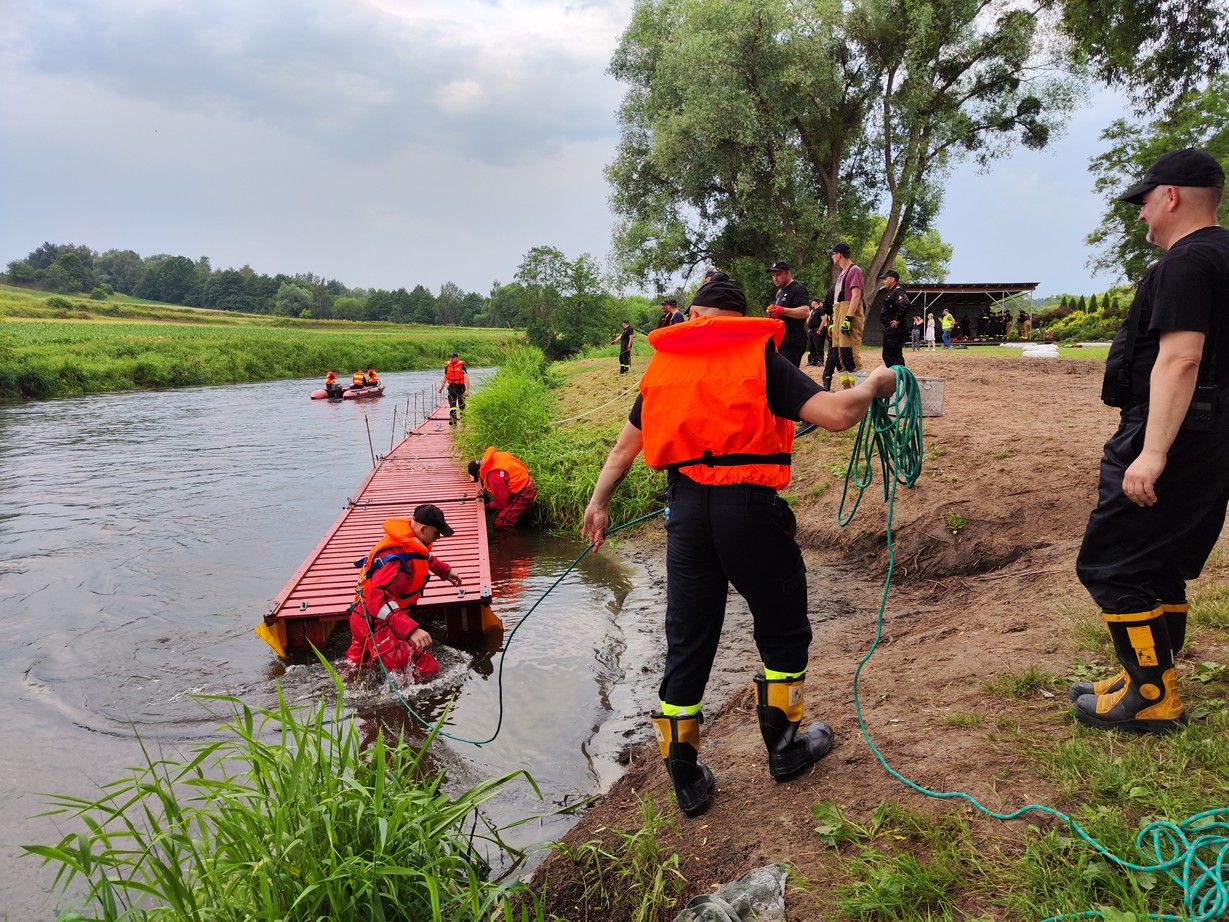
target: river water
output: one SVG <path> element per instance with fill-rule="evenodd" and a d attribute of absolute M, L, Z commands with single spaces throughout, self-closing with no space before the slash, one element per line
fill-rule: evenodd
<path fill-rule="evenodd" d="M 96 796 L 98 787 L 143 762 L 137 738 L 175 752 L 216 735 L 218 723 L 193 695 L 232 694 L 255 706 L 273 706 L 279 684 L 292 701 L 310 703 L 333 687 L 316 661 L 281 662 L 251 631 L 270 601 L 338 515 L 382 451 L 439 380 L 435 371 L 385 374 L 386 397 L 374 402 L 309 401 L 315 381 L 301 380 L 0 405 L 0 600 L 5 642 L 0 648 L 0 781 L 0 919 L 49 919 L 72 899 L 50 892 L 54 871 L 21 854 L 19 845 L 52 843 L 76 827 L 35 815 L 46 808 L 45 793 Z M 521 781 L 507 787 L 487 811 L 500 825 L 550 812 L 605 790 L 620 774 L 616 757 L 655 696 L 656 652 L 650 627 L 661 616 L 644 570 L 608 550 L 586 556 L 521 624 L 521 618 L 584 550 L 583 542 L 524 530 L 491 543 L 494 608 L 516 633 L 504 651 L 492 654 L 434 646 L 444 668 L 430 686 L 406 689 L 406 700 L 430 722 L 454 699 L 445 732 L 464 740 L 485 740 L 503 719 L 497 739 L 484 746 L 438 738 L 431 751 L 454 793 L 512 769 L 527 769 L 542 790 L 542 801 Z M 365 728 L 426 733 L 388 688 L 367 678 L 346 699 Z M 516 828 L 509 838 L 523 847 L 562 835 L 573 820 L 556 816 Z M 336 664 L 343 660 L 344 636 L 337 636 L 327 653 Z"/>

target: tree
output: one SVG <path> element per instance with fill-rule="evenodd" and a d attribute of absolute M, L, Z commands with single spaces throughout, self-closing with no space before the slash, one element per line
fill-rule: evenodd
<path fill-rule="evenodd" d="M 464 297 L 464 291 L 454 283 L 447 282 L 442 285 L 435 306 L 435 322 L 441 325 L 455 326 L 460 324 Z"/>
<path fill-rule="evenodd" d="M 173 304 L 199 305 L 201 292 L 195 264 L 188 258 L 181 256 L 156 255 L 146 258 L 146 269 L 136 294 L 141 297 Z"/>
<path fill-rule="evenodd" d="M 617 324 L 613 318 L 613 301 L 601 289 L 597 264 L 588 253 L 570 262 L 562 252 L 552 247 L 539 246 L 532 249 L 526 255 L 516 273 L 516 280 L 523 286 L 528 318 L 526 333 L 531 342 L 540 348 L 549 359 L 558 359 L 574 354 L 586 346 L 607 342 Z"/>
<path fill-rule="evenodd" d="M 275 312 L 280 315 L 296 317 L 301 316 L 303 311 L 309 311 L 312 303 L 312 295 L 309 289 L 288 281 L 281 284 L 276 295 L 276 307 Z"/>
<path fill-rule="evenodd" d="M 1229 76 L 1222 74 L 1211 80 L 1205 89 L 1184 94 L 1161 117 L 1142 124 L 1128 119 L 1116 119 L 1100 136 L 1111 145 L 1106 152 L 1090 160 L 1090 169 L 1096 177 L 1093 189 L 1107 201 L 1107 207 L 1097 228 L 1086 237 L 1086 242 L 1099 249 L 1086 263 L 1092 270 L 1116 273 L 1117 277 L 1137 282 L 1149 264 L 1160 255 L 1158 249 L 1146 240 L 1147 228 L 1138 218 L 1140 208 L 1117 200 L 1117 196 L 1135 184 L 1151 164 L 1165 153 L 1188 146 L 1200 147 L 1212 155 L 1229 171 Z M 1229 222 L 1229 199 L 1225 199 L 1220 210 L 1222 224 Z"/>
<path fill-rule="evenodd" d="M 1198 89 L 1206 79 L 1213 78 L 1225 71 L 1229 46 L 1229 3 L 1223 0 L 1044 0 L 1044 6 L 1058 6 L 1060 30 L 1070 39 L 1073 58 L 1087 65 L 1099 80 L 1131 92 L 1140 108 L 1158 110 L 1162 104 Z"/>
<path fill-rule="evenodd" d="M 146 266 L 136 251 L 112 249 L 101 254 L 95 261 L 95 270 L 99 280 L 110 284 L 115 291 L 133 295 L 138 288 Z"/>
<path fill-rule="evenodd" d="M 14 260 L 9 263 L 6 270 L 6 275 L 10 283 L 17 284 L 28 284 L 37 280 L 38 272 L 28 260 Z"/>
<path fill-rule="evenodd" d="M 519 283 L 503 285 L 496 281 L 493 285 L 491 293 L 487 300 L 485 312 L 481 320 L 483 325 L 494 327 L 513 327 L 522 328 L 526 326 L 528 321 L 528 308 L 526 302 L 526 289 Z"/>
<path fill-rule="evenodd" d="M 1090 298 L 1088 302 L 1087 309 L 1088 313 L 1095 313 L 1098 309 L 1098 301 L 1095 292 Z"/>
<path fill-rule="evenodd" d="M 435 322 L 436 311 L 435 304 L 435 297 L 430 291 L 420 284 L 415 286 L 409 293 L 409 304 L 406 322 L 421 324 L 431 324 Z"/>
<path fill-rule="evenodd" d="M 347 296 L 337 297 L 332 306 L 332 315 L 334 319 L 358 321 L 363 319 L 365 306 L 363 299 Z"/>
<path fill-rule="evenodd" d="M 763 289 L 763 265 L 784 257 L 799 271 L 815 260 L 824 279 L 831 273 L 825 252 L 836 237 L 871 245 L 870 277 L 897 259 L 909 234 L 926 232 L 942 201 L 937 180 L 954 161 L 971 155 L 985 166 L 1016 144 L 1041 148 L 1074 102 L 1071 88 L 1044 68 L 1035 15 L 1019 8 L 992 8 L 977 0 L 854 0 L 844 5 L 825 0 L 640 0 L 612 60 L 611 72 L 629 87 L 620 109 L 621 140 L 608 171 L 617 223 L 614 250 L 624 277 L 663 284 L 668 277 L 712 262 Z M 870 218 L 877 206 L 884 216 L 883 231 L 871 239 Z"/>

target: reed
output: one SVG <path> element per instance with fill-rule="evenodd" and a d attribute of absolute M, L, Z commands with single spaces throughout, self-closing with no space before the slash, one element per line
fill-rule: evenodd
<path fill-rule="evenodd" d="M 25 852 L 59 867 L 55 887 L 66 890 L 79 879 L 88 884 L 87 908 L 65 914 L 64 919 L 134 920 L 367 919 L 404 920 L 545 919 L 534 896 L 521 884 L 489 881 L 490 866 L 479 845 L 515 859 L 520 857 L 481 816 L 480 806 L 520 775 L 538 790 L 528 774 L 519 770 L 485 781 L 456 798 L 442 793 L 443 772 L 427 776 L 423 758 L 440 727 L 418 748 L 379 736 L 364 750 L 357 725 L 344 711 L 342 681 L 333 673 L 337 699 L 303 709 L 291 708 L 279 692 L 276 708 L 251 708 L 232 696 L 202 698 L 210 712 L 225 717 L 221 738 L 195 746 L 186 757 L 153 751 L 141 742 L 145 762 L 125 778 L 103 785 L 96 799 L 53 794 L 49 815 L 60 815 L 79 827 L 54 845 L 25 845 Z"/>

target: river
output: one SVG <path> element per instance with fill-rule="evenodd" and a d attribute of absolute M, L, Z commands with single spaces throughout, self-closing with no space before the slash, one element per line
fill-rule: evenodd
<path fill-rule="evenodd" d="M 143 761 L 137 739 L 180 752 L 218 731 L 195 694 L 228 694 L 256 706 L 272 706 L 280 684 L 292 701 L 311 702 L 332 689 L 323 667 L 306 659 L 284 664 L 251 631 L 271 600 L 337 516 L 381 453 L 440 378 L 436 371 L 385 374 L 386 396 L 378 401 L 310 401 L 316 381 L 296 380 L 225 387 L 117 394 L 0 406 L 0 602 L 6 641 L 0 651 L 0 773 L 6 792 L 0 810 L 0 919 L 50 919 L 72 899 L 50 891 L 55 870 L 21 854 L 20 844 L 50 844 L 75 827 L 43 816 L 48 792 L 94 797 L 98 787 Z M 656 650 L 651 626 L 661 615 L 644 570 L 607 549 L 586 556 L 520 627 L 506 651 L 488 656 L 438 645 L 441 678 L 408 696 L 426 720 L 435 720 L 455 697 L 446 731 L 461 739 L 486 740 L 504 716 L 496 741 L 482 746 L 440 738 L 433 744 L 434 765 L 445 770 L 454 792 L 515 768 L 526 768 L 543 791 L 541 801 L 524 782 L 506 788 L 487 811 L 500 825 L 552 811 L 605 790 L 620 774 L 617 756 L 655 696 Z M 491 542 L 494 607 L 511 629 L 584 550 L 582 541 L 523 530 Z M 368 682 L 347 699 L 361 722 L 423 735 L 422 727 L 384 686 Z M 522 846 L 561 836 L 573 819 L 556 816 L 516 828 L 509 838 Z M 339 663 L 345 646 L 336 637 L 327 654 Z"/>

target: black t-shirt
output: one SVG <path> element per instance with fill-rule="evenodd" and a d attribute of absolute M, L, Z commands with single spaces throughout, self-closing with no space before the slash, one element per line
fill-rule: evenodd
<path fill-rule="evenodd" d="M 1131 402 L 1144 402 L 1148 397 L 1151 372 L 1158 354 L 1160 333 L 1172 331 L 1193 331 L 1207 335 L 1199 377 L 1200 383 L 1214 383 L 1229 390 L 1229 230 L 1213 226 L 1199 229 L 1181 239 L 1147 270 L 1137 289 L 1126 319 L 1116 335 L 1107 358 L 1106 377 L 1111 380 L 1124 360 L 1129 324 L 1136 324 L 1136 336 L 1130 362 Z"/>
<path fill-rule="evenodd" d="M 620 348 L 624 351 L 629 350 L 633 332 L 633 328 L 629 326 L 621 331 L 620 336 Z"/>
<path fill-rule="evenodd" d="M 793 280 L 787 285 L 778 291 L 774 300 L 775 305 L 791 308 L 809 306 L 810 296 L 804 285 L 797 280 Z M 785 338 L 791 338 L 797 336 L 805 337 L 805 319 L 786 317 L 781 318 L 785 324 Z"/>
<path fill-rule="evenodd" d="M 796 421 L 801 408 L 810 398 L 820 391 L 820 385 L 787 359 L 780 355 L 770 342 L 766 348 L 766 387 L 769 410 L 776 416 Z M 628 419 L 637 429 L 641 428 L 643 395 L 639 393 L 628 415 Z M 697 408 L 697 412 L 705 412 L 705 408 Z"/>

